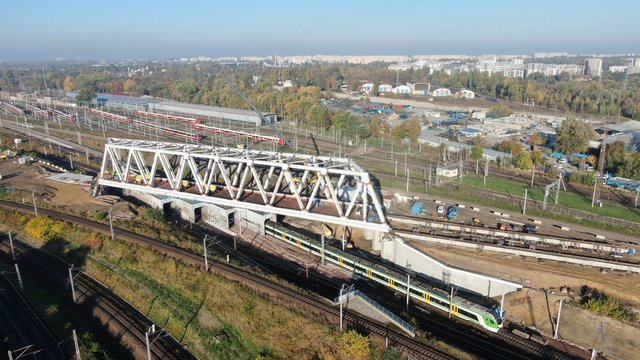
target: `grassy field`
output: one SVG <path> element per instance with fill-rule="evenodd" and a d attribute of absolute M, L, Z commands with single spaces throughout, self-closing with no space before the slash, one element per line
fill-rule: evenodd
<path fill-rule="evenodd" d="M 85 265 L 85 271 L 106 285 L 164 327 L 200 358 L 213 359 L 282 359 L 286 358 L 307 359 L 382 359 L 393 360 L 402 358 L 398 352 L 382 350 L 365 336 L 352 332 L 341 333 L 324 319 L 312 316 L 302 310 L 283 305 L 238 284 L 212 275 L 155 252 L 88 231 L 81 227 L 41 217 L 37 218 L 0 209 L 1 231 L 19 231 L 35 245 L 44 247 L 79 266 Z M 437 348 L 453 352 L 459 359 L 471 357 L 438 341 L 432 341 Z M 56 309 L 55 303 L 43 304 L 45 309 Z M 46 225 L 47 231 L 41 230 Z"/>
<path fill-rule="evenodd" d="M 618 203 L 609 202 L 605 202 L 602 208 L 596 207 L 591 207 L 591 199 L 572 192 L 566 192 L 561 190 L 559 198 L 559 205 L 569 208 L 590 212 L 601 215 L 613 217 L 636 222 L 640 222 L 640 213 L 633 211 Z M 490 190 L 497 193 L 520 197 L 524 197 L 524 190 L 526 186 L 522 183 L 506 179 L 500 178 L 492 177 L 487 180 L 487 186 L 483 187 L 483 178 L 479 176 L 465 176 L 462 180 L 463 185 Z M 539 186 L 535 186 L 527 192 L 529 199 L 543 201 L 544 195 L 544 188 Z M 548 198 L 549 203 L 553 203 L 554 192 Z"/>
<path fill-rule="evenodd" d="M 475 187 L 464 187 L 456 191 L 449 187 L 435 187 L 433 186 L 428 188 L 427 195 L 432 196 L 439 197 L 452 200 L 514 212 L 521 212 L 521 207 L 520 202 L 496 200 L 481 196 L 474 192 Z M 567 215 L 556 214 L 546 211 L 539 210 L 535 208 L 528 208 L 527 213 L 534 216 L 570 223 L 581 225 L 587 227 L 624 234 L 632 236 L 640 236 L 640 230 L 633 228 L 599 222 Z M 400 179 L 401 177 L 396 178 L 392 176 L 378 177 L 383 188 L 390 189 L 398 189 L 404 191 L 406 188 L 406 182 Z M 414 181 L 410 182 L 409 191 L 418 194 L 425 194 L 425 186 Z"/>

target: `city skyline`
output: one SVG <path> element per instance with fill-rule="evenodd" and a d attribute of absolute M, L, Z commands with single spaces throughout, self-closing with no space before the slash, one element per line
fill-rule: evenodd
<path fill-rule="evenodd" d="M 187 1 L 177 6 L 173 2 L 141 0 L 134 3 L 118 0 L 107 3 L 88 3 L 72 0 L 62 4 L 37 0 L 28 2 L 11 2 L 5 5 L 6 14 L 14 14 L 0 23 L 0 41 L 3 45 L 0 61 L 47 60 L 57 58 L 78 59 L 165 58 L 201 56 L 263 56 L 275 53 L 285 56 L 323 54 L 364 55 L 459 54 L 531 54 L 537 52 L 566 51 L 572 53 L 640 53 L 640 40 L 636 36 L 640 26 L 632 17 L 640 8 L 640 4 L 630 1 L 617 1 L 615 7 L 600 1 L 540 1 L 534 5 L 495 0 L 489 4 L 463 0 L 452 4 L 431 1 L 351 1 L 344 4 L 334 0 L 310 3 L 286 0 L 266 3 L 254 0 L 229 3 L 217 1 Z"/>

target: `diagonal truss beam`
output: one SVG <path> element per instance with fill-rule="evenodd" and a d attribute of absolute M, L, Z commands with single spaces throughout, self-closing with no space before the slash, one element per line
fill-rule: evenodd
<path fill-rule="evenodd" d="M 225 206 L 240 208 L 387 232 L 389 230 L 379 195 L 373 187 L 368 173 L 350 159 L 216 147 L 199 144 L 183 144 L 124 139 L 108 139 L 98 180 L 101 185 L 128 189 Z M 138 175 L 142 176 L 142 181 L 135 181 Z"/>

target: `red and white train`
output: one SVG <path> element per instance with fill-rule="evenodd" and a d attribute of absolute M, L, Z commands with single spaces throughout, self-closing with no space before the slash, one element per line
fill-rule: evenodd
<path fill-rule="evenodd" d="M 130 123 L 131 122 L 131 118 L 127 116 L 118 115 L 103 111 L 91 108 L 90 111 L 93 114 L 106 118 L 122 122 Z"/>
<path fill-rule="evenodd" d="M 136 115 L 143 117 L 150 118 L 155 118 L 162 119 L 179 122 L 195 124 L 199 124 L 200 120 L 196 118 L 187 117 L 172 115 L 162 114 L 143 111 L 136 111 Z"/>
<path fill-rule="evenodd" d="M 24 110 L 23 110 L 20 108 L 9 103 L 1 103 L 2 107 L 7 111 L 13 113 L 14 115 L 23 116 L 25 115 Z"/>

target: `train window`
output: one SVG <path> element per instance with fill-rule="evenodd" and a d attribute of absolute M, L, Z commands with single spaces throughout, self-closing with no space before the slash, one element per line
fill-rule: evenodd
<path fill-rule="evenodd" d="M 474 314 L 464 309 L 460 308 L 457 309 L 458 314 L 462 315 L 472 320 L 477 321 L 477 316 Z"/>

